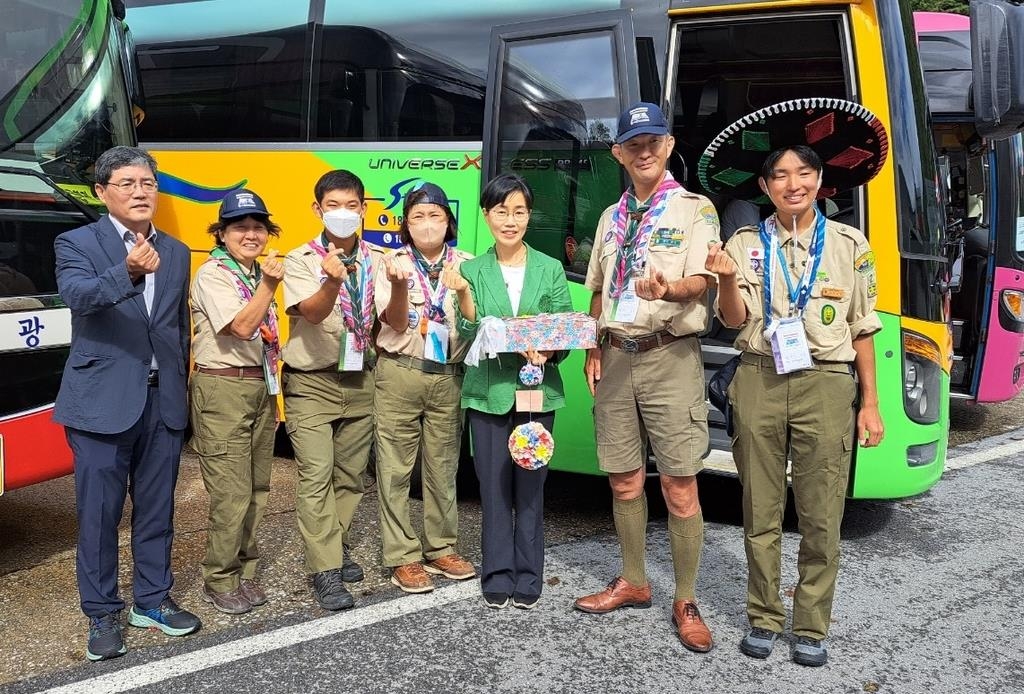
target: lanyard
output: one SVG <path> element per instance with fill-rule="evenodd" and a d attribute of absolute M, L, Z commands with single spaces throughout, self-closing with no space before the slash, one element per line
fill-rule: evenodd
<path fill-rule="evenodd" d="M 413 265 L 427 308 L 427 318 L 438 323 L 443 323 L 445 318 L 443 304 L 448 290 L 441 281 L 437 281 L 435 289 L 431 290 L 430 285 L 430 279 L 422 266 L 426 261 L 418 251 L 410 244 L 407 249 L 413 261 Z M 454 251 L 448 245 L 443 256 L 442 264 L 451 264 L 454 259 Z"/>
<path fill-rule="evenodd" d="M 816 211 L 815 227 L 809 249 L 807 262 L 798 284 L 794 287 L 779 241 L 776 219 L 774 215 L 760 223 L 760 236 L 765 253 L 764 288 L 764 316 L 766 332 L 774 321 L 772 305 L 775 259 L 779 261 L 786 284 L 790 301 L 790 313 L 801 315 L 808 301 L 819 269 L 825 241 L 825 217 Z M 796 236 L 792 236 L 791 242 L 796 244 Z"/>
<path fill-rule="evenodd" d="M 255 273 L 251 277 L 242 267 L 223 247 L 218 246 L 211 251 L 211 257 L 217 264 L 231 275 L 234 280 L 240 296 L 246 301 L 251 301 L 262 275 L 262 271 L 258 262 L 255 263 Z M 263 345 L 265 375 L 269 388 L 272 378 L 277 372 L 277 363 L 280 350 L 276 303 L 272 300 L 265 317 L 261 324 L 260 329 Z M 273 389 L 271 394 L 277 394 Z"/>
<path fill-rule="evenodd" d="M 339 290 L 338 300 L 342 313 L 343 321 L 348 331 L 353 334 L 356 346 L 359 350 L 364 350 L 368 344 L 370 332 L 373 322 L 374 285 L 372 271 L 372 263 L 368 246 L 359 238 L 357 248 L 352 257 L 358 258 L 357 271 L 348 273 L 348 280 Z M 322 233 L 319 244 L 315 239 L 307 244 L 322 257 L 326 257 L 328 252 L 325 244 L 326 236 Z M 360 321 L 356 320 L 354 306 L 360 306 Z"/>

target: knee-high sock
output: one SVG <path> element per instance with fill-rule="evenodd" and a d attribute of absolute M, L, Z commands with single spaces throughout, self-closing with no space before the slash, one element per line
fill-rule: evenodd
<path fill-rule="evenodd" d="M 646 531 L 648 512 L 646 492 L 639 497 L 624 501 L 613 499 L 613 515 L 615 527 L 620 543 L 623 564 L 622 577 L 631 584 L 639 586 L 647 585 L 645 565 L 646 539 Z"/>
<path fill-rule="evenodd" d="M 675 600 L 695 600 L 695 582 L 702 552 L 704 528 L 702 513 L 699 509 L 695 515 L 684 518 L 669 513 L 668 527 L 675 579 Z"/>

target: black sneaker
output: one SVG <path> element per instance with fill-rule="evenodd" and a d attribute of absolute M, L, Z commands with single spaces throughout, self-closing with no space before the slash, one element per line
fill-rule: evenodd
<path fill-rule="evenodd" d="M 122 627 L 119 612 L 96 617 L 90 617 L 90 621 L 86 656 L 89 661 L 99 661 L 118 657 L 126 653 L 127 649 L 122 636 Z"/>
<path fill-rule="evenodd" d="M 171 636 L 183 636 L 197 631 L 201 627 L 201 622 L 197 616 L 177 606 L 171 597 L 166 597 L 157 608 L 145 610 L 134 604 L 129 613 L 128 622 L 133 626 L 144 628 L 157 628 L 165 634 Z"/>
<path fill-rule="evenodd" d="M 341 570 L 343 581 L 351 583 L 364 581 L 364 571 L 360 565 L 351 559 L 350 549 L 348 545 L 343 545 L 343 556 Z"/>
<path fill-rule="evenodd" d="M 333 569 L 313 574 L 313 591 L 317 601 L 323 609 L 334 611 L 354 607 L 354 599 L 345 586 L 341 569 Z"/>
<path fill-rule="evenodd" d="M 816 667 L 825 665 L 828 658 L 828 654 L 824 640 L 820 640 L 805 636 L 798 636 L 792 652 L 792 659 L 795 663 L 806 666 Z"/>
<path fill-rule="evenodd" d="M 750 657 L 761 659 L 767 658 L 772 652 L 775 642 L 779 637 L 779 633 L 763 628 L 757 627 L 753 627 L 741 641 L 739 647 L 742 653 Z"/>
<path fill-rule="evenodd" d="M 528 610 L 533 609 L 537 604 L 539 600 L 539 595 L 526 595 L 518 593 L 514 593 L 512 600 L 512 606 L 519 609 Z"/>
<path fill-rule="evenodd" d="M 493 609 L 502 609 L 508 606 L 510 601 L 510 595 L 502 593 L 483 592 L 483 598 L 486 606 Z"/>

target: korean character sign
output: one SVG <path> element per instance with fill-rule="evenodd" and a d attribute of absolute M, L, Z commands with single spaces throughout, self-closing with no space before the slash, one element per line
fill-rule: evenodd
<path fill-rule="evenodd" d="M 40 334 L 45 328 L 38 315 L 34 315 L 27 318 L 18 320 L 18 324 L 20 329 L 18 336 L 24 339 L 26 346 L 30 348 L 38 347 L 40 343 Z"/>

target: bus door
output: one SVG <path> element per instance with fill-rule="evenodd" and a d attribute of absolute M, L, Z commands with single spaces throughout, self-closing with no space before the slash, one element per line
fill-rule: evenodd
<path fill-rule="evenodd" d="M 534 205 L 526 240 L 529 245 L 564 263 L 576 310 L 588 311 L 590 295 L 583 287 L 599 215 L 623 193 L 621 168 L 611 154 L 619 113 L 641 97 L 634 32 L 629 12 L 618 10 L 495 27 L 492 31 L 483 136 L 483 182 L 501 173 L 513 172 L 525 177 L 534 193 Z M 551 465 L 564 470 L 593 470 L 594 432 L 589 393 L 582 377 L 565 378 L 566 399 L 574 405 L 558 412 L 558 453 Z M 582 374 L 583 351 L 573 351 L 563 368 L 564 374 Z M 482 252 L 492 244 L 489 233 L 481 233 L 475 252 Z"/>
<path fill-rule="evenodd" d="M 52 421 L 52 406 L 59 387 L 71 339 L 71 315 L 58 294 L 55 273 L 54 239 L 61 233 L 99 219 L 97 212 L 70 199 L 42 174 L 39 165 L 0 158 L 0 373 L 4 374 L 0 382 L 0 492 L 71 473 L 73 461 L 61 427 Z"/>

